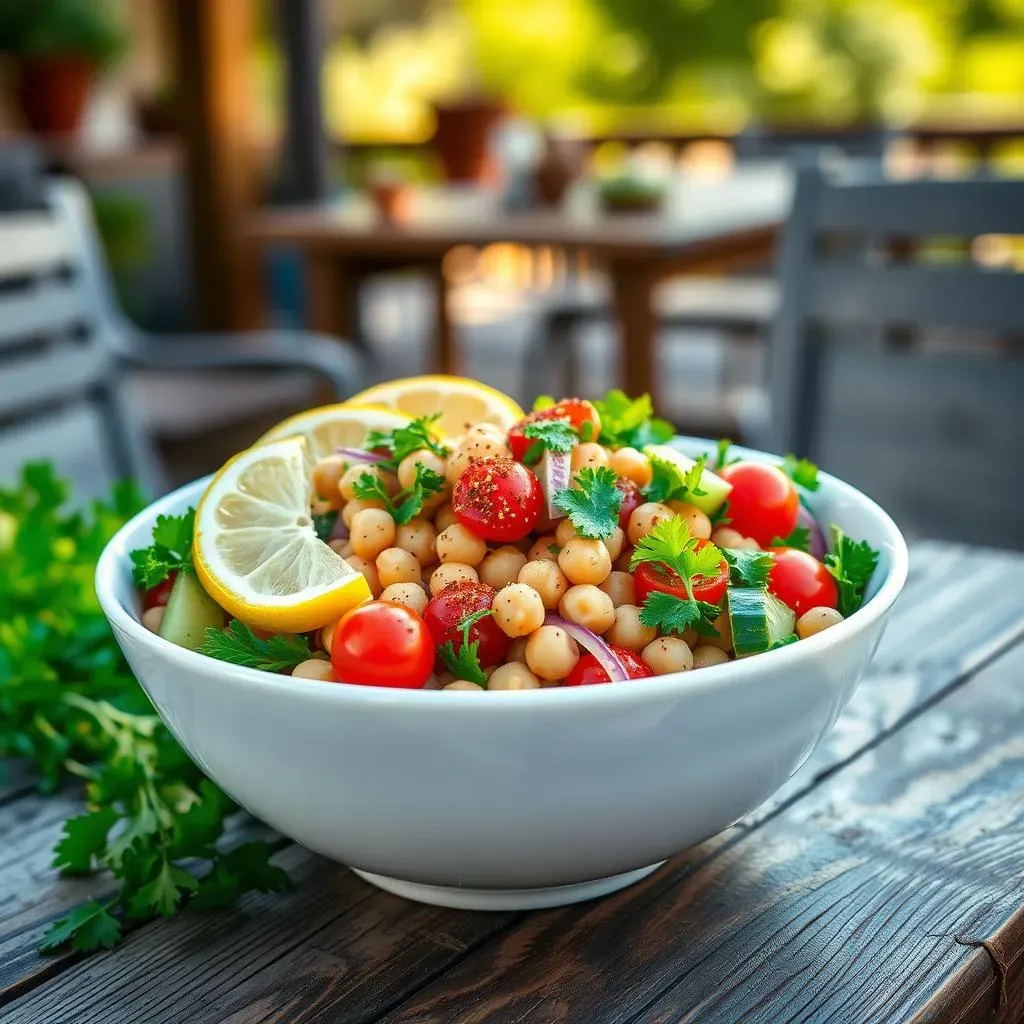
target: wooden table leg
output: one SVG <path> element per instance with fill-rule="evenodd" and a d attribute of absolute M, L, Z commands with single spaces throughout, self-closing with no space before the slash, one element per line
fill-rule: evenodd
<path fill-rule="evenodd" d="M 430 371 L 445 374 L 454 374 L 459 372 L 459 361 L 455 345 L 453 328 L 449 311 L 449 286 L 442 269 L 442 263 L 440 259 L 427 267 L 434 289 L 436 302 L 434 335 Z"/>
<path fill-rule="evenodd" d="M 654 347 L 655 319 L 652 306 L 653 288 L 657 277 L 652 268 L 642 263 L 629 261 L 616 263 L 608 267 L 612 282 L 617 316 L 620 327 L 620 374 L 625 391 L 632 396 L 649 393 L 657 406 L 657 397 L 654 376 Z"/>

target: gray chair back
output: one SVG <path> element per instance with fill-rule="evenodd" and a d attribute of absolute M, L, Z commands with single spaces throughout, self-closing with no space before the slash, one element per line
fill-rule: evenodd
<path fill-rule="evenodd" d="M 920 257 L 928 251 L 921 240 L 968 241 L 986 234 L 1024 235 L 1024 180 L 986 178 L 901 181 L 885 180 L 879 167 L 855 166 L 825 170 L 816 164 L 798 165 L 792 212 L 782 239 L 777 266 L 783 293 L 771 340 L 769 382 L 771 409 L 770 447 L 778 451 L 793 451 L 813 458 L 821 423 L 824 345 L 837 331 L 877 339 L 893 328 L 948 328 L 1011 335 L 1024 333 L 1024 274 L 979 266 L 968 257 L 954 262 Z"/>
<path fill-rule="evenodd" d="M 45 437 L 47 424 L 69 418 L 94 434 L 94 444 L 104 447 L 105 469 L 110 476 L 136 475 L 146 487 L 158 487 L 158 464 L 145 438 L 134 427 L 126 409 L 117 357 L 119 342 L 128 328 L 116 304 L 84 187 L 70 179 L 46 179 L 42 185 L 43 208 L 0 210 L 0 451 L 49 455 L 25 441 L 32 426 Z"/>

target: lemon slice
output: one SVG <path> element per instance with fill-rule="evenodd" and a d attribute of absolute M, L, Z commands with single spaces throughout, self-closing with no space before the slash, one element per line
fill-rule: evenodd
<path fill-rule="evenodd" d="M 391 381 L 377 385 L 353 397 L 350 403 L 389 407 L 416 417 L 442 413 L 438 428 L 442 434 L 451 437 L 464 433 L 469 426 L 482 422 L 493 423 L 505 431 L 525 415 L 521 407 L 508 396 L 497 390 L 474 380 L 455 376 L 437 375 L 427 375 Z"/>
<path fill-rule="evenodd" d="M 338 447 L 363 448 L 370 431 L 390 431 L 408 424 L 413 419 L 411 415 L 380 405 L 344 403 L 313 408 L 282 421 L 255 442 L 259 445 L 286 437 L 299 436 L 305 438 L 305 463 L 308 477 L 318 461 L 334 452 Z"/>
<path fill-rule="evenodd" d="M 276 632 L 306 632 L 336 620 L 348 609 L 372 598 L 365 579 L 317 536 L 310 516 L 308 475 L 304 456 L 305 440 L 296 436 L 250 448 L 231 459 L 214 477 L 198 505 L 192 554 L 199 579 L 207 593 L 233 616 L 253 626 Z"/>

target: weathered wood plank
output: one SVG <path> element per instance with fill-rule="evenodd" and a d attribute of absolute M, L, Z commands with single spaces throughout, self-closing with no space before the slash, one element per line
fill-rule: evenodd
<path fill-rule="evenodd" d="M 698 869 L 685 862 L 670 887 L 658 893 L 650 882 L 580 910 L 543 912 L 480 950 L 383 1019 L 389 1024 L 477 1021 L 612 1021 L 635 1024 L 827 1021 L 831 1024 L 893 1024 L 910 1019 L 975 953 L 955 937 L 998 935 L 1024 900 L 1024 840 L 1020 796 L 1024 781 L 1024 645 L 1019 645 L 971 681 L 742 840 L 724 845 Z"/>

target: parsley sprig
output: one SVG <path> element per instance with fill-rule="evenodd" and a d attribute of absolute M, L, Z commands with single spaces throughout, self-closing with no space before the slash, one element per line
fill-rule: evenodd
<path fill-rule="evenodd" d="M 157 517 L 153 531 L 153 542 L 149 547 L 133 550 L 130 555 L 133 565 L 133 579 L 137 586 L 152 588 L 165 580 L 173 572 L 192 568 L 191 550 L 194 527 L 195 509 L 190 507 L 185 513 L 175 516 L 162 515 Z"/>
<path fill-rule="evenodd" d="M 469 615 L 460 623 L 461 641 L 457 651 L 454 641 L 449 640 L 438 647 L 438 655 L 457 679 L 474 683 L 482 688 L 486 688 L 487 678 L 479 659 L 480 640 L 469 641 L 470 632 L 474 624 L 492 613 L 492 609 L 484 608 Z"/>
<path fill-rule="evenodd" d="M 769 576 L 773 563 L 771 554 L 765 551 L 745 549 L 732 549 L 724 548 L 720 551 L 730 568 L 730 581 L 733 586 L 766 587 L 769 581 Z"/>
<path fill-rule="evenodd" d="M 848 617 L 863 605 L 866 590 L 877 566 L 880 554 L 865 541 L 853 541 L 838 527 L 832 526 L 833 540 L 832 551 L 825 556 L 824 563 L 836 581 L 838 589 L 838 609 L 843 616 Z"/>
<path fill-rule="evenodd" d="M 416 463 L 413 484 L 408 488 L 401 491 L 393 498 L 389 495 L 386 488 L 377 475 L 368 471 L 355 481 L 354 490 L 357 497 L 364 500 L 378 500 L 384 503 L 386 509 L 398 525 L 405 525 L 422 512 L 426 499 L 444 489 L 445 478 L 421 463 Z"/>
<path fill-rule="evenodd" d="M 553 504 L 568 515 L 578 535 L 582 537 L 606 539 L 613 534 L 618 525 L 618 518 L 623 494 L 616 486 L 617 475 L 608 467 L 591 468 L 586 466 L 575 475 L 573 487 L 556 492 L 553 499 Z"/>
<path fill-rule="evenodd" d="M 569 453 L 580 439 L 578 433 L 571 425 L 568 419 L 553 419 L 536 421 L 525 425 L 522 434 L 533 442 L 527 449 L 523 458 L 524 465 L 534 465 L 539 461 L 545 449 L 560 454 Z"/>
<path fill-rule="evenodd" d="M 674 462 L 653 454 L 650 458 L 652 473 L 652 480 L 644 489 L 644 496 L 648 501 L 665 503 L 671 500 L 686 501 L 690 497 L 704 496 L 707 492 L 700 488 L 700 482 L 705 466 L 706 456 L 700 456 L 689 470 L 684 471 Z"/>
<path fill-rule="evenodd" d="M 655 417 L 650 396 L 645 394 L 636 399 L 630 399 L 622 390 L 614 389 L 608 392 L 603 399 L 594 402 L 600 418 L 601 428 L 601 443 L 611 447 L 629 446 L 640 449 L 647 445 L 665 443 L 673 438 L 676 430 L 668 421 Z"/>
<path fill-rule="evenodd" d="M 784 473 L 792 479 L 794 483 L 808 491 L 817 491 L 819 487 L 818 474 L 819 467 L 808 459 L 799 458 L 792 454 L 787 454 L 780 467 Z"/>
<path fill-rule="evenodd" d="M 784 538 L 777 536 L 772 539 L 769 547 L 789 547 L 798 549 L 806 552 L 810 552 L 810 529 L 805 526 L 797 525 L 788 536 Z"/>
<path fill-rule="evenodd" d="M 294 667 L 312 657 L 308 640 L 301 634 L 276 634 L 264 639 L 258 638 L 245 623 L 233 618 L 225 629 L 207 628 L 204 642 L 199 648 L 199 653 L 234 664 L 270 672 L 280 672 Z"/>
<path fill-rule="evenodd" d="M 657 627 L 664 632 L 682 632 L 690 627 L 705 635 L 718 635 L 711 625 L 719 612 L 719 606 L 694 598 L 694 577 L 712 578 L 718 575 L 723 556 L 722 551 L 710 542 L 699 547 L 697 539 L 692 536 L 686 523 L 679 516 L 660 521 L 636 546 L 630 564 L 631 572 L 641 564 L 650 563 L 667 570 L 678 578 L 687 595 L 685 599 L 674 595 L 657 591 L 648 595 L 640 614 L 640 620 L 644 625 Z"/>
<path fill-rule="evenodd" d="M 428 416 L 420 417 L 403 426 L 390 431 L 370 431 L 363 446 L 369 451 L 384 449 L 389 453 L 387 458 L 377 464 L 380 468 L 394 472 L 402 460 L 414 452 L 426 449 L 443 458 L 449 454 L 448 449 L 430 429 L 443 415 L 439 412 Z"/>

